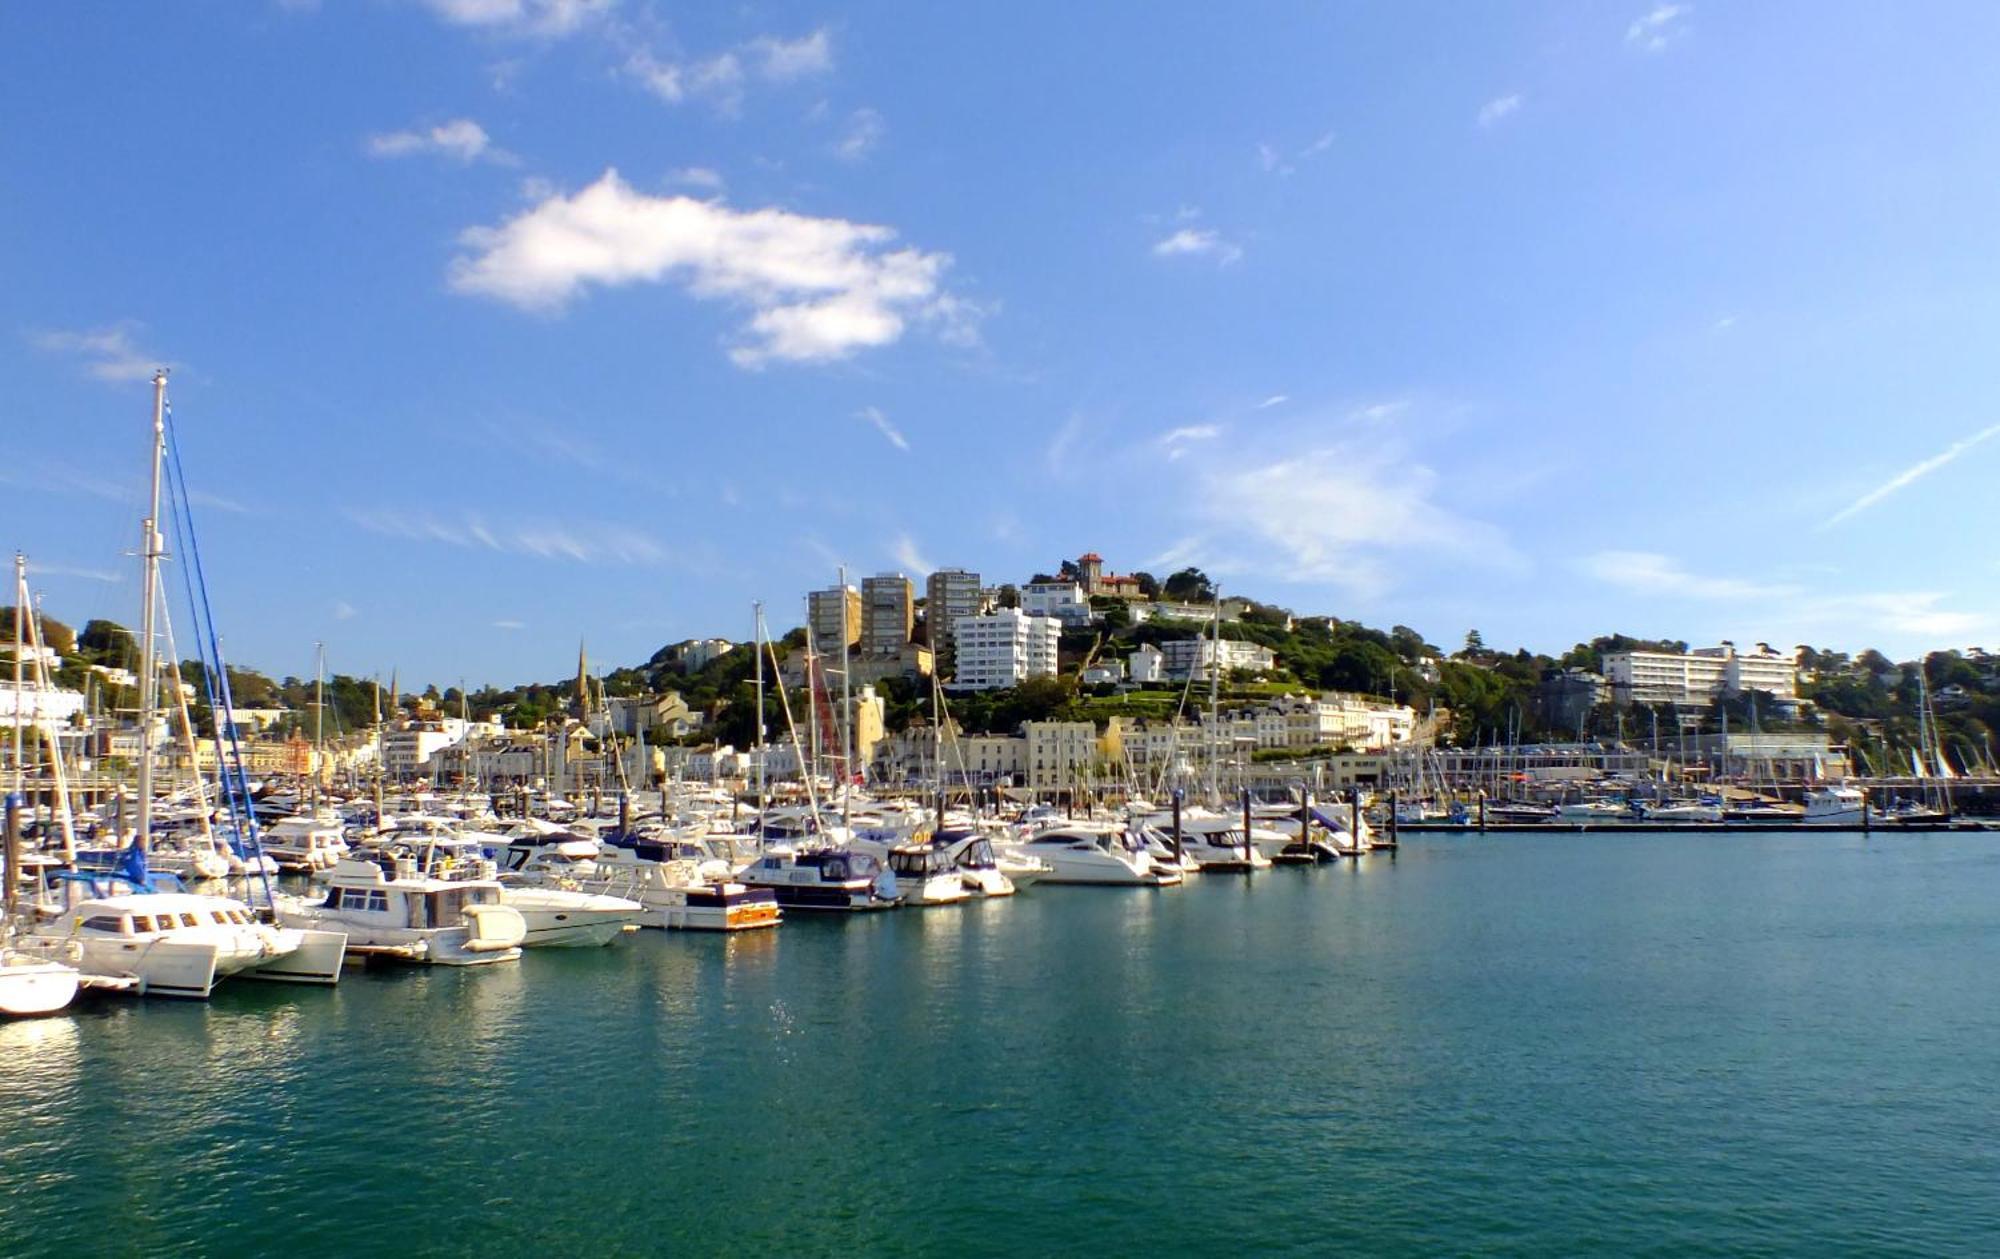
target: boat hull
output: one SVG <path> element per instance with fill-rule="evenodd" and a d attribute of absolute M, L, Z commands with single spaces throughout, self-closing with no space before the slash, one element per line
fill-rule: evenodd
<path fill-rule="evenodd" d="M 75 968 L 53 961 L 10 955 L 4 965 L 0 965 L 0 1017 L 33 1017 L 54 1013 L 67 1007 L 75 997 L 81 979 Z"/>

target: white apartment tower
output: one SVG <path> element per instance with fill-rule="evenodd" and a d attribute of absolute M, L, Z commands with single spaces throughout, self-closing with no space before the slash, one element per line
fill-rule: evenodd
<path fill-rule="evenodd" d="M 1003 609 L 991 613 L 960 618 L 954 626 L 956 669 L 949 688 L 959 690 L 984 690 L 1011 687 L 1032 678 L 1056 675 L 1061 628 L 1054 618 L 1029 614 L 1016 609 Z"/>

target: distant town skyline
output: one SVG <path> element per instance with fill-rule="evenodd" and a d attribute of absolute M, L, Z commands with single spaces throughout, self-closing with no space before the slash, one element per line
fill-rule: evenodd
<path fill-rule="evenodd" d="M 51 616 L 133 623 L 151 368 L 166 363 L 226 655 L 272 675 L 309 675 L 318 641 L 336 672 L 475 686 L 562 677 L 585 639 L 595 660 L 626 665 L 684 638 L 750 638 L 754 599 L 776 631 L 806 621 L 805 592 L 878 574 L 960 567 L 1015 584 L 1090 550 L 1118 573 L 1200 567 L 1231 593 L 1459 644 L 1557 653 L 1599 634 L 1917 652 L 2000 642 L 1987 483 L 2000 459 L 2000 388 L 1991 380 L 1999 91 L 1983 53 L 2000 26 L 1990 6 L 1755 8 L 1659 3 L 1232 12 L 1181 4 L 1130 17 L 1044 5 L 988 13 L 824 7 L 722 10 L 619 0 L 437 0 L 328 6 L 276 2 L 212 7 L 13 6 L 0 13 L 0 156 L 14 180 L 0 207 L 0 353 L 13 415 L 0 482 L 0 548 L 26 550 Z"/>

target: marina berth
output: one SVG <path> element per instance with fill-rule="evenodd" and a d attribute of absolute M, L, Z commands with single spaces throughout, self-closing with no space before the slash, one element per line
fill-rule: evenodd
<path fill-rule="evenodd" d="M 733 862 L 714 853 L 714 848 L 728 848 L 727 839 L 705 841 L 635 840 L 627 844 L 602 843 L 588 860 L 589 872 L 582 872 L 582 855 L 546 854 L 529 860 L 523 867 L 523 874 L 570 869 L 579 888 L 637 901 L 642 908 L 639 925 L 664 929 L 711 931 L 744 931 L 776 927 L 782 919 L 777 896 L 769 889 L 748 886 L 734 877 Z"/>

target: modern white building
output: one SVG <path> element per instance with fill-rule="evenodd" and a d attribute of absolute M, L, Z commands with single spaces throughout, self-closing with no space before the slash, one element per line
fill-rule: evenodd
<path fill-rule="evenodd" d="M 1081 586 L 1073 581 L 1035 582 L 1022 587 L 1020 594 L 1020 609 L 1028 613 L 1054 617 L 1067 626 L 1088 625 L 1092 619 L 1092 610 Z"/>
<path fill-rule="evenodd" d="M 735 649 L 736 644 L 730 640 L 722 638 L 691 639 L 679 645 L 676 651 L 676 660 L 685 672 L 692 673 L 705 667 L 716 659 Z"/>
<path fill-rule="evenodd" d="M 1164 655 L 1159 648 L 1151 644 L 1145 644 L 1128 655 L 1128 668 L 1131 681 L 1142 684 L 1165 682 L 1166 678 Z"/>
<path fill-rule="evenodd" d="M 1269 649 L 1255 643 L 1226 639 L 1219 642 L 1208 638 L 1169 640 L 1160 645 L 1165 679 L 1207 681 L 1218 661 L 1225 677 L 1231 671 L 1241 669 L 1259 672 L 1271 670 L 1276 666 L 1275 656 Z"/>
<path fill-rule="evenodd" d="M 1059 622 L 1052 617 L 1032 615 L 1018 609 L 1003 609 L 992 613 L 960 619 L 954 626 L 956 672 L 948 687 L 958 690 L 984 690 L 1011 687 L 1032 678 L 1052 676 L 1056 674 L 1061 630 Z"/>
<path fill-rule="evenodd" d="M 1760 642 L 1753 651 L 1739 653 L 1730 641 L 1683 654 L 1647 651 L 1630 651 L 1604 654 L 1602 671 L 1614 701 L 1621 704 L 1670 704 L 1702 706 L 1719 696 L 1736 696 L 1751 690 L 1767 692 L 1787 702 L 1797 699 L 1797 651 L 1781 653 Z"/>

